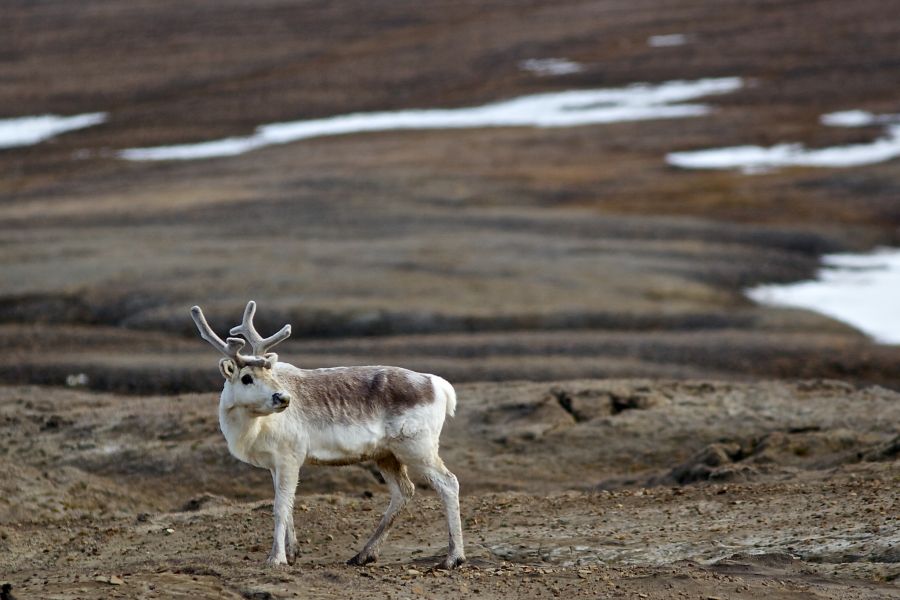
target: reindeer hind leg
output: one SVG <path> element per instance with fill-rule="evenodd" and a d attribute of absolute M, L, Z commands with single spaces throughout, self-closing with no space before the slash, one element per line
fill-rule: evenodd
<path fill-rule="evenodd" d="M 434 487 L 443 503 L 448 524 L 449 542 L 448 554 L 442 562 L 438 564 L 436 568 L 447 569 L 454 569 L 466 561 L 464 550 L 459 502 L 459 485 L 456 476 L 448 470 L 436 452 L 426 463 L 416 466 L 416 470 Z"/>
<path fill-rule="evenodd" d="M 364 565 L 376 561 L 381 546 L 400 511 L 414 495 L 414 486 L 408 477 L 406 467 L 399 462 L 395 456 L 391 455 L 376 462 L 377 466 L 389 488 L 391 493 L 391 500 L 377 527 L 360 552 L 348 561 L 348 565 Z"/>

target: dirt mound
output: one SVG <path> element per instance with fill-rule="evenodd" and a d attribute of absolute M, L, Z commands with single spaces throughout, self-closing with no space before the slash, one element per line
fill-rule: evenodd
<path fill-rule="evenodd" d="M 720 482 L 751 479 L 775 473 L 789 474 L 801 469 L 825 469 L 862 460 L 893 460 L 897 453 L 896 438 L 887 442 L 878 441 L 884 435 L 862 434 L 850 430 L 839 429 L 827 431 L 800 431 L 772 432 L 758 439 L 751 439 L 741 443 L 735 442 L 710 444 L 683 463 L 675 467 L 662 476 L 650 477 L 643 485 L 681 485 L 704 481 L 716 481 Z"/>

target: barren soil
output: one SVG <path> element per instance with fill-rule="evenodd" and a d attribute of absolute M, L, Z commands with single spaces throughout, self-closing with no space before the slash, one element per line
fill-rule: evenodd
<path fill-rule="evenodd" d="M 468 565 L 453 573 L 432 570 L 446 542 L 442 513 L 435 495 L 423 486 L 391 535 L 379 563 L 362 569 L 343 566 L 370 533 L 389 498 L 368 466 L 304 469 L 295 511 L 302 555 L 292 567 L 264 568 L 273 523 L 269 474 L 231 459 L 217 429 L 214 394 L 149 397 L 126 397 L 33 387 L 0 388 L 2 499 L 0 506 L 0 568 L 21 598 L 190 597 L 344 597 L 348 594 L 394 597 L 457 597 L 466 591 L 484 597 L 814 598 L 897 597 L 899 528 L 897 499 L 900 399 L 895 392 L 825 381 L 741 385 L 701 381 L 579 380 L 553 383 L 476 384 L 460 386 L 459 416 L 445 428 L 442 455 L 461 481 Z"/>

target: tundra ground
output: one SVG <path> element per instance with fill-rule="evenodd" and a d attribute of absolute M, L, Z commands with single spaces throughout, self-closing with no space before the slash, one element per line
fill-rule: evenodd
<path fill-rule="evenodd" d="M 271 543 L 272 494 L 269 474 L 230 458 L 216 423 L 214 394 L 168 397 L 120 396 L 35 387 L 0 387 L 3 483 L 0 507 L 0 569 L 21 598 L 331 597 L 355 594 L 394 597 L 455 597 L 467 591 L 486 598 L 519 597 L 857 598 L 896 597 L 900 535 L 896 489 L 899 478 L 895 424 L 900 416 L 900 396 L 883 388 L 860 388 L 836 382 L 732 384 L 702 381 L 579 380 L 555 382 L 460 385 L 458 418 L 448 422 L 441 454 L 460 478 L 468 565 L 452 574 L 431 569 L 445 549 L 446 529 L 438 498 L 423 486 L 394 529 L 378 564 L 361 569 L 344 565 L 371 532 L 389 497 L 370 466 L 303 469 L 295 513 L 301 552 L 295 565 L 271 570 L 262 564 Z"/>
<path fill-rule="evenodd" d="M 900 115 L 900 23 L 884 0 L 606 0 L 366 2 L 79 0 L 5 3 L 0 48 L 0 117 L 108 112 L 107 122 L 32 146 L 0 150 L 0 337 L 6 356 L 0 399 L 0 574 L 17 598 L 390 597 L 896 598 L 899 347 L 878 345 L 841 323 L 809 312 L 756 306 L 743 295 L 747 286 L 809 278 L 823 253 L 900 244 L 900 172 L 895 161 L 848 169 L 793 168 L 758 174 L 679 170 L 664 163 L 667 152 L 748 144 L 803 143 L 812 148 L 873 142 L 884 129 L 826 127 L 822 114 L 853 109 Z M 439 373 L 460 388 L 460 409 L 445 431 L 443 455 L 460 479 L 469 565 L 454 573 L 430 571 L 446 539 L 436 498 L 424 487 L 397 524 L 379 564 L 361 570 L 342 566 L 373 528 L 388 498 L 368 468 L 305 469 L 296 504 L 302 555 L 290 569 L 264 569 L 271 528 L 270 476 L 231 459 L 215 422 L 216 356 L 197 336 L 187 309 L 200 303 L 220 333 L 236 323 L 250 298 L 259 302 L 258 326 L 265 334 L 291 322 L 295 336 L 278 348 L 282 358 L 304 367 L 383 363 Z M 736 76 L 745 83 L 736 93 L 700 100 L 714 109 L 704 117 L 553 129 L 507 128 L 349 135 L 274 146 L 230 159 L 134 164 L 116 156 L 124 148 L 194 142 L 248 134 L 261 124 L 369 111 L 474 106 L 523 94 Z M 523 59 L 566 58 L 584 66 L 576 73 L 544 78 L 519 67 Z M 648 38 L 684 33 L 682 46 L 652 47 Z"/>

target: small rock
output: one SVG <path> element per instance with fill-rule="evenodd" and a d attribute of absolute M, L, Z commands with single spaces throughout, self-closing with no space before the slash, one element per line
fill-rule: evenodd
<path fill-rule="evenodd" d="M 125 583 L 124 580 L 117 576 L 111 576 L 108 582 L 112 585 L 122 585 Z"/>
<path fill-rule="evenodd" d="M 417 576 L 422 575 L 422 572 L 416 569 L 412 568 L 411 568 L 406 571 L 407 575 L 413 576 Z"/>
<path fill-rule="evenodd" d="M 165 534 L 170 535 L 174 533 L 176 531 L 172 528 L 166 528 L 164 531 Z"/>

